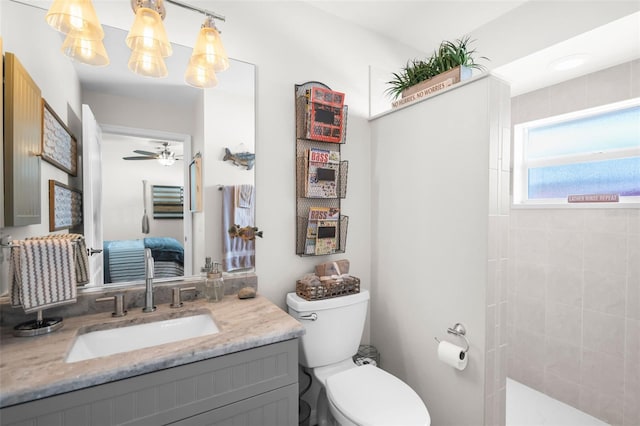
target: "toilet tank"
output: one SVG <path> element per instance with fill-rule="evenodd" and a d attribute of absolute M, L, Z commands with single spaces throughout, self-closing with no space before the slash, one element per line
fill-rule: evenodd
<path fill-rule="evenodd" d="M 332 364 L 349 359 L 357 352 L 361 339 L 364 327 L 369 296 L 369 292 L 365 290 L 355 294 L 320 300 L 308 301 L 298 296 L 294 293 L 288 293 L 286 298 L 289 314 L 300 321 L 305 329 L 305 333 L 300 340 L 300 364 L 306 367 L 313 368 Z"/>

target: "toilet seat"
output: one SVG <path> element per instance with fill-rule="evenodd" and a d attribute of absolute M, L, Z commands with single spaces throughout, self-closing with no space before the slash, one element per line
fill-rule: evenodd
<path fill-rule="evenodd" d="M 424 426 L 430 424 L 430 416 L 423 402 L 414 390 L 398 378 L 372 365 L 368 365 L 350 369 L 326 378 L 326 391 L 328 400 L 342 415 L 353 423 L 363 426 L 384 425 L 420 425 Z"/>

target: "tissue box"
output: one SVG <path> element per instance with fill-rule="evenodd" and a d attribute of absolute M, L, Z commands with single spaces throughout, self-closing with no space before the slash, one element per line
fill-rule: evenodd
<path fill-rule="evenodd" d="M 349 272 L 350 263 L 348 259 L 342 259 L 331 262 L 327 262 L 319 264 L 315 268 L 316 275 L 320 277 L 330 276 L 335 275 L 348 274 Z M 339 271 L 335 268 L 338 267 Z"/>

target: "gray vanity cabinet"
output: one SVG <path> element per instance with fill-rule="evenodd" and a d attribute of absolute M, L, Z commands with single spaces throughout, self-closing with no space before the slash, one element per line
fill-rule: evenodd
<path fill-rule="evenodd" d="M 207 425 L 298 425 L 298 344 L 297 339 L 293 339 L 146 374 L 4 408 L 0 412 L 1 425 L 35 426 L 40 425 L 56 426 L 63 425 Z"/>

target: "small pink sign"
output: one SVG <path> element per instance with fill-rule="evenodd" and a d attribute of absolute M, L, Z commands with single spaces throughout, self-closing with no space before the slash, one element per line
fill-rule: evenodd
<path fill-rule="evenodd" d="M 612 202 L 619 202 L 619 194 L 583 194 L 581 195 L 568 195 L 568 203 L 589 203 Z"/>

